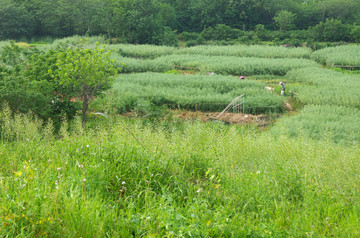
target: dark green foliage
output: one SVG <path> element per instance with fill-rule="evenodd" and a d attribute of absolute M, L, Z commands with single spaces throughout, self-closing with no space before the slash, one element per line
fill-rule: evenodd
<path fill-rule="evenodd" d="M 0 0 L 0 40 L 9 39 L 17 39 L 21 37 L 27 37 L 31 36 L 34 32 L 33 33 L 34 23 L 34 18 L 26 9 L 23 5 L 17 5 L 14 1 L 8 0 Z"/>
<path fill-rule="evenodd" d="M 352 29 L 350 35 L 351 33 L 351 36 L 352 40 L 358 43 L 360 43 L 360 25 L 354 25 Z"/>
<path fill-rule="evenodd" d="M 231 1 L 223 0 L 109 0 L 81 0 L 75 1 L 51 0 L 47 1 L 35 0 L 0 0 L 0 39 L 26 39 L 46 37 L 64 37 L 76 34 L 81 35 L 96 35 L 103 34 L 113 42 L 118 42 L 142 44 L 175 45 L 173 39 L 173 32 L 191 32 L 202 33 L 204 38 L 208 40 L 224 40 L 241 38 L 242 43 L 254 43 L 259 39 L 277 41 L 291 37 L 269 38 L 267 31 L 274 31 L 276 24 L 284 34 L 290 29 L 299 30 L 304 30 L 315 26 L 333 19 L 347 26 L 360 25 L 360 2 L 356 0 L 347 0 L 345 5 L 342 0 L 310 1 L 284 0 Z M 325 29 L 324 36 L 315 34 L 317 30 L 323 31 L 320 25 L 313 30 L 317 40 L 339 41 L 339 35 L 333 33 L 331 29 Z M 347 31 L 346 36 L 341 36 L 340 40 L 353 40 Z M 334 21 L 329 28 L 341 28 L 338 23 Z M 198 39 L 196 37 L 188 37 L 186 41 Z M 185 40 L 185 35 L 180 35 L 181 40 Z M 250 32 L 254 29 L 256 37 Z M 313 38 L 310 33 L 306 39 Z"/>
<path fill-rule="evenodd" d="M 49 106 L 50 104 L 51 96 L 53 92 L 51 84 L 44 80 L 34 81 L 27 77 L 25 73 L 27 67 L 26 62 L 26 57 L 23 51 L 11 41 L 11 44 L 3 47 L 0 59 L 1 68 L 0 73 L 0 102 L 7 102 L 13 111 L 26 112 L 30 110 L 43 117 L 49 116 L 50 110 Z"/>
<path fill-rule="evenodd" d="M 322 22 L 312 28 L 311 28 L 310 32 L 312 33 L 315 40 L 324 41 L 345 41 L 349 40 L 350 32 L 351 28 L 347 25 L 342 23 L 341 20 L 332 19 L 328 19 L 324 22 Z"/>

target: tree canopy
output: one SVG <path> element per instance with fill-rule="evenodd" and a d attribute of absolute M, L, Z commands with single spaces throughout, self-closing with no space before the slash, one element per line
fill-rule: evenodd
<path fill-rule="evenodd" d="M 244 31 L 253 30 L 260 24 L 270 31 L 279 27 L 286 32 L 290 27 L 294 30 L 306 30 L 332 19 L 345 24 L 360 26 L 360 0 L 354 0 L 210 0 L 75 0 L 0 0 L 0 40 L 37 37 L 38 38 L 49 36 L 54 37 L 64 37 L 76 34 L 81 35 L 96 35 L 103 34 L 110 38 L 117 38 L 120 42 L 133 43 L 142 43 L 163 44 L 168 41 L 161 40 L 171 32 L 201 32 L 208 28 L 213 28 L 220 24 Z M 286 17 L 284 13 L 292 13 Z M 290 23 L 285 22 L 290 19 Z"/>

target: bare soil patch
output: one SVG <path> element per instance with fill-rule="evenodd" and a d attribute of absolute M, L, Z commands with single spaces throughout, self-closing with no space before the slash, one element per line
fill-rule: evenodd
<path fill-rule="evenodd" d="M 194 112 L 190 111 L 174 111 L 174 117 L 179 118 L 183 120 L 200 120 L 205 122 L 210 121 L 217 121 L 226 123 L 231 124 L 254 124 L 254 123 L 260 126 L 265 126 L 268 124 L 269 120 L 269 116 L 265 115 L 256 115 L 237 113 L 233 113 L 227 112 L 223 114 L 219 117 L 217 116 L 221 113 L 217 112 L 202 112 L 198 111 Z"/>

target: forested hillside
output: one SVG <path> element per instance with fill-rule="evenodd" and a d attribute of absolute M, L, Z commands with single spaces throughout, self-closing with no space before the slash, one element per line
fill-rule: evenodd
<path fill-rule="evenodd" d="M 205 40 L 227 40 L 236 39 L 242 42 L 273 41 L 288 41 L 292 38 L 292 43 L 315 41 L 326 41 L 330 42 L 341 41 L 360 42 L 360 1 L 356 0 L 46 0 L 0 0 L 0 40 L 15 39 L 33 40 L 48 37 L 56 38 L 70 36 L 75 34 L 84 35 L 96 35 L 103 34 L 117 42 L 142 44 L 147 43 L 162 45 L 177 45 L 177 38 L 198 44 Z"/>

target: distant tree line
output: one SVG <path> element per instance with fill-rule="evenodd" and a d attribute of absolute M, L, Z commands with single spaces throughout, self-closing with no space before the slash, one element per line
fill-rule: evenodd
<path fill-rule="evenodd" d="M 104 34 L 110 39 L 115 39 L 119 42 L 133 43 L 138 44 L 146 43 L 162 45 L 176 45 L 178 35 L 183 38 L 190 37 L 193 44 L 197 44 L 204 40 L 220 40 L 239 39 L 243 41 L 270 40 L 284 40 L 289 39 L 301 41 L 360 41 L 360 0 L 354 0 L 45 0 L 0 0 L 0 40 L 13 39 L 26 39 L 46 37 L 58 38 L 74 35 L 95 35 Z"/>

